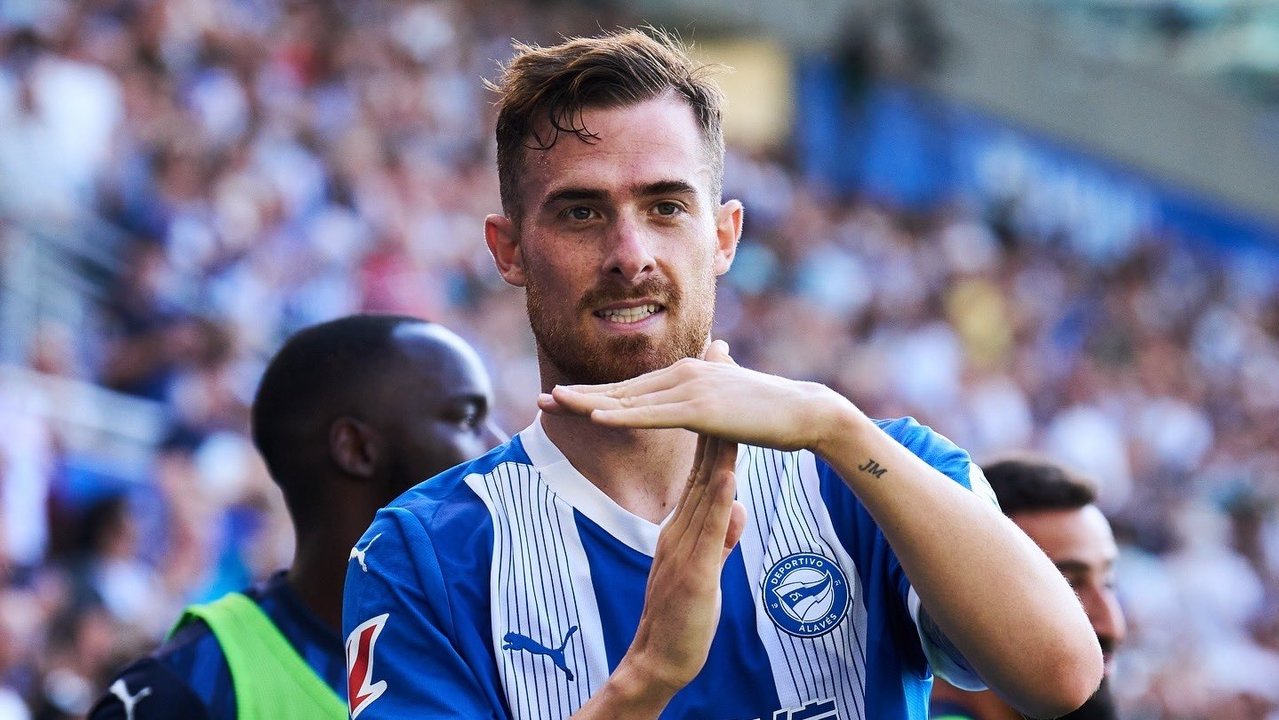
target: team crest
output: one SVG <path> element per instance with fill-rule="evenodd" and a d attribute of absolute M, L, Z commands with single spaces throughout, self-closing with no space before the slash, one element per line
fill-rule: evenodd
<path fill-rule="evenodd" d="M 765 576 L 763 598 L 766 611 L 776 625 L 790 635 L 808 638 L 824 635 L 834 629 L 846 615 L 849 607 L 850 591 L 846 575 L 834 561 L 815 553 L 796 553 L 783 558 L 772 567 Z"/>
<path fill-rule="evenodd" d="M 374 668 L 373 662 L 375 645 L 390 614 L 382 614 L 362 623 L 351 632 L 346 641 L 346 651 L 349 711 L 352 719 L 357 718 L 361 712 L 381 696 L 388 689 L 386 680 L 372 681 Z"/>

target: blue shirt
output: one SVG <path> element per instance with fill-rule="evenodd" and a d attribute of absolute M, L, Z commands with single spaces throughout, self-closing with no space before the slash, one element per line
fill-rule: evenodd
<path fill-rule="evenodd" d="M 345 584 L 344 619 L 353 718 L 564 718 L 578 709 L 615 669 L 634 638 L 660 527 L 622 509 L 572 467 L 536 422 L 507 444 L 412 489 L 380 512 L 355 548 Z M 797 720 L 808 718 L 926 718 L 933 667 L 969 687 L 975 683 L 961 657 L 920 618 L 919 601 L 880 529 L 842 479 L 814 454 L 742 446 L 739 453 L 737 498 L 748 508 L 747 528 L 724 566 L 722 613 L 705 668 L 665 709 L 662 718 Z M 911 419 L 879 423 L 881 428 L 935 468 L 967 488 L 980 473 L 961 449 Z"/>
<path fill-rule="evenodd" d="M 206 624 L 197 620 L 184 626 L 150 655 L 131 664 L 115 677 L 89 714 L 90 720 L 113 720 L 117 718 L 135 720 L 236 720 L 236 700 L 230 672 L 220 645 Z M 306 608 L 285 581 L 285 573 L 281 571 L 262 583 L 245 591 L 260 607 L 309 666 L 345 701 L 346 695 L 346 670 L 340 636 Z M 134 702 L 132 715 L 127 714 L 123 694 Z"/>

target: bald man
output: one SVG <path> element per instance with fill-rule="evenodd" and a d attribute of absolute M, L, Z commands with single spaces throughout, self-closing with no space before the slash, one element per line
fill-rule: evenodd
<path fill-rule="evenodd" d="M 983 466 L 985 474 L 1003 510 L 1051 559 L 1078 595 L 1103 651 L 1105 674 L 1101 687 L 1082 707 L 1064 716 L 1063 720 L 1113 720 L 1116 715 L 1109 682 L 1114 650 L 1126 635 L 1125 620 L 1113 589 L 1113 566 L 1119 552 L 1109 523 L 1096 504 L 1096 487 L 1088 480 L 1042 457 L 1027 454 L 1008 457 Z M 934 720 L 1019 720 L 1023 717 L 992 691 L 973 693 L 960 691 L 939 678 L 934 686 L 930 716 Z"/>
<path fill-rule="evenodd" d="M 356 315 L 309 327 L 291 337 L 267 366 L 252 407 L 253 440 L 284 497 L 296 531 L 296 553 L 292 566 L 253 588 L 186 611 L 167 641 L 151 655 L 134 663 L 115 678 L 91 712 L 90 718 L 217 720 L 268 718 L 347 718 L 344 647 L 340 635 L 342 590 L 347 564 L 363 565 L 368 546 L 352 547 L 378 509 L 421 480 L 478 455 L 502 438 L 489 426 L 490 380 L 473 348 L 444 327 L 407 316 Z"/>

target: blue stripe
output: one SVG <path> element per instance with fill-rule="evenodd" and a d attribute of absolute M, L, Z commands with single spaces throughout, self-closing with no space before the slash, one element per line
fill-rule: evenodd
<path fill-rule="evenodd" d="M 866 657 L 865 648 L 853 614 L 857 611 L 856 605 L 858 601 L 857 595 L 861 593 L 863 606 L 866 596 L 864 587 L 859 587 L 857 591 L 849 593 L 849 602 L 853 604 L 849 610 L 849 616 L 846 622 L 844 631 L 844 647 L 847 656 L 852 662 L 856 677 L 857 684 L 853 690 L 852 695 L 861 699 L 862 707 L 855 708 L 859 716 L 865 718 L 864 695 L 863 689 L 867 687 L 866 679 L 862 676 L 858 661 Z M 812 499 L 807 493 L 803 493 L 803 498 L 808 507 L 810 516 L 816 526 L 816 511 L 812 504 Z M 835 550 L 823 541 L 822 546 L 833 560 L 836 559 Z M 819 489 L 821 486 L 820 473 L 817 479 Z M 815 458 L 815 463 L 820 461 Z"/>
<path fill-rule="evenodd" d="M 748 470 L 748 478 L 753 486 L 758 510 L 756 523 L 760 533 L 761 545 L 761 561 L 765 566 L 760 571 L 766 573 L 774 559 L 769 557 L 769 540 L 763 535 L 763 526 L 772 527 L 775 513 L 768 513 L 768 506 L 762 504 L 765 497 L 776 498 L 776 489 L 767 480 L 767 471 L 761 474 L 755 470 L 759 466 L 758 459 L 766 451 L 752 447 L 749 452 L 750 463 Z M 788 643 L 781 640 L 780 630 L 770 626 L 770 630 L 776 634 L 786 660 L 786 668 L 791 678 L 792 685 L 796 688 L 800 687 L 799 679 L 796 675 L 797 655 L 789 650 Z M 767 587 L 761 587 L 761 602 L 768 602 Z M 790 658 L 795 654 L 795 661 Z M 761 519 L 767 518 L 766 522 Z"/>
<path fill-rule="evenodd" d="M 769 718 L 779 704 L 771 666 L 757 631 L 756 614 L 740 545 L 733 550 L 726 562 L 720 586 L 724 600 L 718 627 L 703 672 L 675 696 L 662 714 L 661 718 L 757 718 L 764 714 Z M 623 544 L 581 513 L 574 514 L 591 571 L 610 672 L 614 671 L 633 640 L 642 609 L 651 558 Z M 725 677 L 733 678 L 731 691 L 722 684 Z"/>
<path fill-rule="evenodd" d="M 778 466 L 778 459 L 781 454 L 775 451 L 767 451 L 770 458 L 770 476 L 773 487 L 778 489 L 781 499 L 781 507 L 776 510 L 790 528 L 790 534 L 783 533 L 782 537 L 790 539 L 796 544 L 788 543 L 783 549 L 781 557 L 806 550 L 798 544 L 805 532 L 796 522 L 795 514 L 788 511 L 791 506 L 785 490 L 784 477 Z M 805 696 L 800 700 L 815 699 L 819 694 L 819 690 L 810 683 L 812 678 L 820 677 L 820 661 L 813 657 L 810 643 L 798 643 L 802 650 L 802 659 L 805 666 L 805 671 L 802 676 L 805 682 L 803 686 Z M 766 573 L 770 568 L 764 568 Z M 783 645 L 791 644 L 785 641 Z"/>

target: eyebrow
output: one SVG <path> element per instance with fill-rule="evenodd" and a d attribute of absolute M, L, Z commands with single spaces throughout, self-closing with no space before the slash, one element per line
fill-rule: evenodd
<path fill-rule="evenodd" d="M 545 197 L 541 204 L 544 208 L 561 202 L 586 200 L 590 201 L 607 200 L 610 194 L 606 191 L 597 189 L 574 187 L 567 187 L 554 192 Z"/>
<path fill-rule="evenodd" d="M 1082 560 L 1070 559 L 1063 559 L 1054 563 L 1060 572 L 1065 573 L 1069 572 L 1080 573 L 1085 573 L 1090 572 L 1093 568 L 1090 564 Z M 1104 571 L 1109 571 L 1114 565 L 1113 561 L 1104 562 L 1101 568 Z"/>
<path fill-rule="evenodd" d="M 661 195 L 696 195 L 696 188 L 686 182 L 679 180 L 666 180 L 642 185 L 636 188 L 636 194 L 645 197 Z"/>
<path fill-rule="evenodd" d="M 553 192 L 546 196 L 541 205 L 544 208 L 563 202 L 582 201 L 597 201 L 608 200 L 612 194 L 603 189 L 584 187 L 567 187 Z M 695 195 L 697 191 L 695 187 L 689 183 L 681 180 L 663 180 L 631 187 L 631 192 L 641 197 L 650 197 L 664 195 Z"/>

